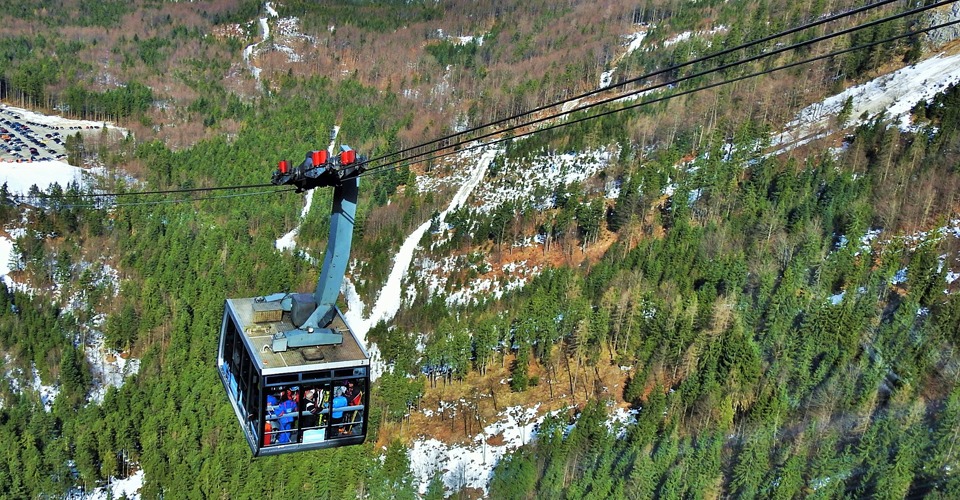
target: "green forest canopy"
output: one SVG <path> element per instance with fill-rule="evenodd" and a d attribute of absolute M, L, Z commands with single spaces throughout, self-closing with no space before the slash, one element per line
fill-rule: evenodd
<path fill-rule="evenodd" d="M 686 127 L 653 152 L 621 130 L 644 114 L 612 117 L 577 129 L 529 138 L 502 161 L 522 162 L 524 156 L 565 146 L 600 147 L 616 142 L 626 151 L 609 169 L 624 188 L 613 202 L 580 188 L 563 193 L 554 208 L 512 207 L 520 222 L 573 248 L 606 229 L 617 242 L 592 266 L 553 268 L 498 303 L 462 308 L 431 300 L 410 319 L 370 332 L 395 368 L 375 390 L 372 432 L 401 420 L 425 393 L 423 366 L 448 365 L 455 381 L 494 368 L 493 359 L 509 360 L 510 390 L 520 393 L 561 378 L 563 362 L 590 368 L 610 361 L 635 367 L 619 398 L 638 408 L 637 421 L 618 437 L 606 428 L 605 397 L 598 396 L 572 414 L 559 414 L 542 422 L 538 439 L 500 461 L 490 484 L 490 497 L 621 497 L 737 495 L 745 497 L 958 496 L 956 441 L 960 404 L 955 346 L 960 334 L 960 299 L 944 290 L 949 266 L 940 256 L 957 256 L 957 239 L 930 232 L 917 244 L 895 233 L 869 248 L 854 244 L 871 229 L 954 225 L 958 119 L 950 110 L 959 90 L 953 86 L 913 111 L 929 124 L 913 133 L 901 133 L 879 117 L 853 129 L 843 153 L 764 157 L 756 148 L 772 125 L 759 116 L 719 124 L 709 133 Z M 70 285 L 87 293 L 87 309 L 63 311 L 50 298 L 13 293 L 21 313 L 16 315 L 0 293 L 0 343 L 14 365 L 63 385 L 50 413 L 29 394 L 1 388 L 0 439 L 17 444 L 0 451 L 0 497 L 63 496 L 71 487 L 91 488 L 136 467 L 145 470 L 144 495 L 255 497 L 412 498 L 416 494 L 403 442 L 390 440 L 385 454 L 373 445 L 305 454 L 306 460 L 279 458 L 251 459 L 213 369 L 223 298 L 310 286 L 317 270 L 301 258 L 276 254 L 272 243 L 294 220 L 289 195 L 98 209 L 66 203 L 78 199 L 78 185 L 55 192 L 48 210 L 30 210 L 26 234 L 17 238 L 25 274 L 44 284 L 81 271 L 85 248 L 106 248 L 127 277 L 116 296 L 88 276 Z M 261 183 L 269 170 L 250 168 L 272 158 L 316 147 L 339 117 L 343 134 L 389 149 L 408 117 L 396 115 L 397 97 L 354 82 L 292 76 L 276 93 L 247 106 L 213 98 L 197 109 L 244 123 L 236 138 L 218 137 L 175 152 L 156 140 L 122 144 L 121 161 L 141 163 L 149 187 Z M 104 327 L 107 343 L 142 356 L 141 371 L 97 405 L 86 402 L 91 370 L 76 341 L 99 311 L 110 311 Z M 428 213 L 438 201 L 416 191 L 406 174 L 377 178 L 366 185 L 360 212 L 372 218 L 386 201 Z M 129 85 L 128 90 L 93 93 L 79 85 L 66 94 L 137 118 L 150 98 L 148 86 Z M 504 213 L 490 213 L 471 220 L 453 230 L 458 245 L 474 249 L 501 243 Z M 360 258 L 388 254 L 414 221 L 361 225 Z M 324 235 L 322 215 L 312 214 L 303 233 Z M 677 162 L 697 142 L 702 151 L 687 168 Z M 471 54 L 435 50 L 434 57 L 462 60 Z M 371 268 L 371 281 L 385 276 L 387 264 Z M 715 106 L 736 106 L 736 97 L 720 96 Z M 20 213 L 4 205 L 5 221 L 19 220 Z M 674 196 L 661 200 L 666 184 L 675 183 Z M 421 333 L 426 343 L 423 354 L 412 347 Z M 54 81 L 37 62 L 42 82 Z M 864 72 L 861 61 L 844 66 Z"/>

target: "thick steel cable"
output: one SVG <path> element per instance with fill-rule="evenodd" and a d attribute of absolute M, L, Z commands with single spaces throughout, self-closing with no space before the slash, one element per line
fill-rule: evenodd
<path fill-rule="evenodd" d="M 430 161 L 468 151 L 486 147 L 513 139 L 524 137 L 538 133 L 584 122 L 589 120 L 688 95 L 720 86 L 818 61 L 847 53 L 872 47 L 900 39 L 959 24 L 960 20 L 955 20 L 907 33 L 814 57 L 766 70 L 756 72 L 704 86 L 649 100 L 643 101 L 619 108 L 556 124 L 515 135 L 465 147 L 455 151 L 451 151 L 439 154 L 426 158 L 395 164 L 360 174 L 359 177 L 381 173 L 426 161 Z"/>
<path fill-rule="evenodd" d="M 884 0 L 821 19 L 752 41 L 748 42 L 691 60 L 597 89 L 569 98 L 556 102 L 540 106 L 514 115 L 445 136 L 397 151 L 367 160 L 373 162 L 408 152 L 433 144 L 441 143 L 449 140 L 458 137 L 542 111 L 602 93 L 663 74 L 764 43 L 779 38 L 815 27 L 874 9 L 899 0 Z"/>
<path fill-rule="evenodd" d="M 296 190 L 292 188 L 290 189 L 262 191 L 249 193 L 238 193 L 227 195 L 214 196 L 195 198 L 187 198 L 171 200 L 160 200 L 122 203 L 86 204 L 58 203 L 57 207 L 70 209 L 77 208 L 88 208 L 99 209 L 121 207 L 154 205 L 182 203 L 244 197 L 249 196 L 257 196 L 271 194 L 282 194 Z M 20 202 L 33 205 L 38 206 L 43 202 L 48 203 L 51 201 L 51 197 L 45 197 L 36 203 L 31 203 L 31 198 L 17 198 Z M 70 197 L 87 197 L 87 195 L 70 195 Z"/>
<path fill-rule="evenodd" d="M 529 121 L 452 144 L 448 144 L 414 155 L 366 169 L 368 174 L 383 168 L 394 170 L 390 166 L 396 163 L 403 163 L 407 165 L 436 158 L 426 156 L 450 148 L 457 148 L 473 142 L 559 118 L 574 113 L 627 98 L 638 94 L 673 85 L 688 80 L 705 76 L 789 51 L 856 32 L 861 30 L 955 2 L 957 0 L 944 0 L 932 4 L 896 14 L 837 32 L 781 48 L 697 73 L 608 98 L 587 105 Z"/>

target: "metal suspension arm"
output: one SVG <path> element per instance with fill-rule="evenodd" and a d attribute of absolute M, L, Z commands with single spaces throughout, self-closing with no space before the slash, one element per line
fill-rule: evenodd
<path fill-rule="evenodd" d="M 298 192 L 319 187 L 334 187 L 333 198 L 328 244 L 316 289 L 312 297 L 312 303 L 304 300 L 298 295 L 271 296 L 266 300 L 280 300 L 284 310 L 290 311 L 295 330 L 279 333 L 274 338 L 273 351 L 281 351 L 289 347 L 302 347 L 342 343 L 342 334 L 328 328 L 336 313 L 336 303 L 348 264 L 355 221 L 359 188 L 359 173 L 363 172 L 364 157 L 359 157 L 347 146 L 341 146 L 341 154 L 332 158 L 327 158 L 326 151 L 311 151 L 300 165 L 291 169 L 286 161 L 281 161 L 272 179 L 274 185 L 295 185 Z"/>

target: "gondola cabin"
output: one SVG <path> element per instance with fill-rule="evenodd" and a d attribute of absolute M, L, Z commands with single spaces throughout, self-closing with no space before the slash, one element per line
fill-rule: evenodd
<path fill-rule="evenodd" d="M 336 304 L 348 262 L 356 213 L 359 179 L 365 159 L 356 155 L 348 146 L 342 146 L 340 155 L 332 156 L 326 151 L 310 151 L 299 166 L 292 168 L 287 160 L 281 161 L 272 179 L 273 185 L 296 185 L 298 192 L 319 187 L 333 187 L 333 197 L 328 244 L 315 293 L 279 293 L 262 297 L 226 300 L 217 363 L 218 371 L 246 438 L 255 456 L 278 454 L 363 443 L 368 425 L 370 358 L 364 347 L 347 323 Z"/>
<path fill-rule="evenodd" d="M 294 329 L 290 312 L 282 310 L 277 304 L 252 298 L 226 300 L 218 359 L 219 373 L 246 438 L 255 456 L 268 455 L 362 443 L 368 431 L 369 356 L 337 310 L 330 328 L 342 334 L 342 344 L 307 347 L 290 347 L 282 351 L 275 350 L 276 334 Z M 305 293 L 293 300 L 313 298 Z"/>

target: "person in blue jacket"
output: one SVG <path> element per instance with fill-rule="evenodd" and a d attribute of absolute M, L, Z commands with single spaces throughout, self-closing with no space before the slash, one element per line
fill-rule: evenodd
<path fill-rule="evenodd" d="M 348 402 L 345 396 L 345 388 L 342 386 L 338 386 L 334 388 L 334 397 L 332 402 L 333 408 L 332 415 L 332 421 L 334 424 L 338 424 L 342 422 L 343 412 L 336 409 L 347 406 Z"/>
<path fill-rule="evenodd" d="M 276 421 L 276 416 L 275 411 L 281 400 L 281 393 L 277 392 L 277 393 L 268 394 L 266 398 L 267 402 L 266 415 L 266 420 L 264 430 L 266 434 L 265 439 L 265 444 L 278 444 L 277 437 L 272 431 L 279 429 L 279 425 Z"/>
<path fill-rule="evenodd" d="M 298 414 L 299 387 L 292 387 L 287 393 L 287 398 L 276 407 L 275 412 L 278 418 L 279 429 L 282 431 L 290 431 L 293 427 L 296 415 Z M 285 444 L 291 442 L 292 436 L 292 432 L 281 432 L 278 436 L 277 440 L 278 444 Z"/>

